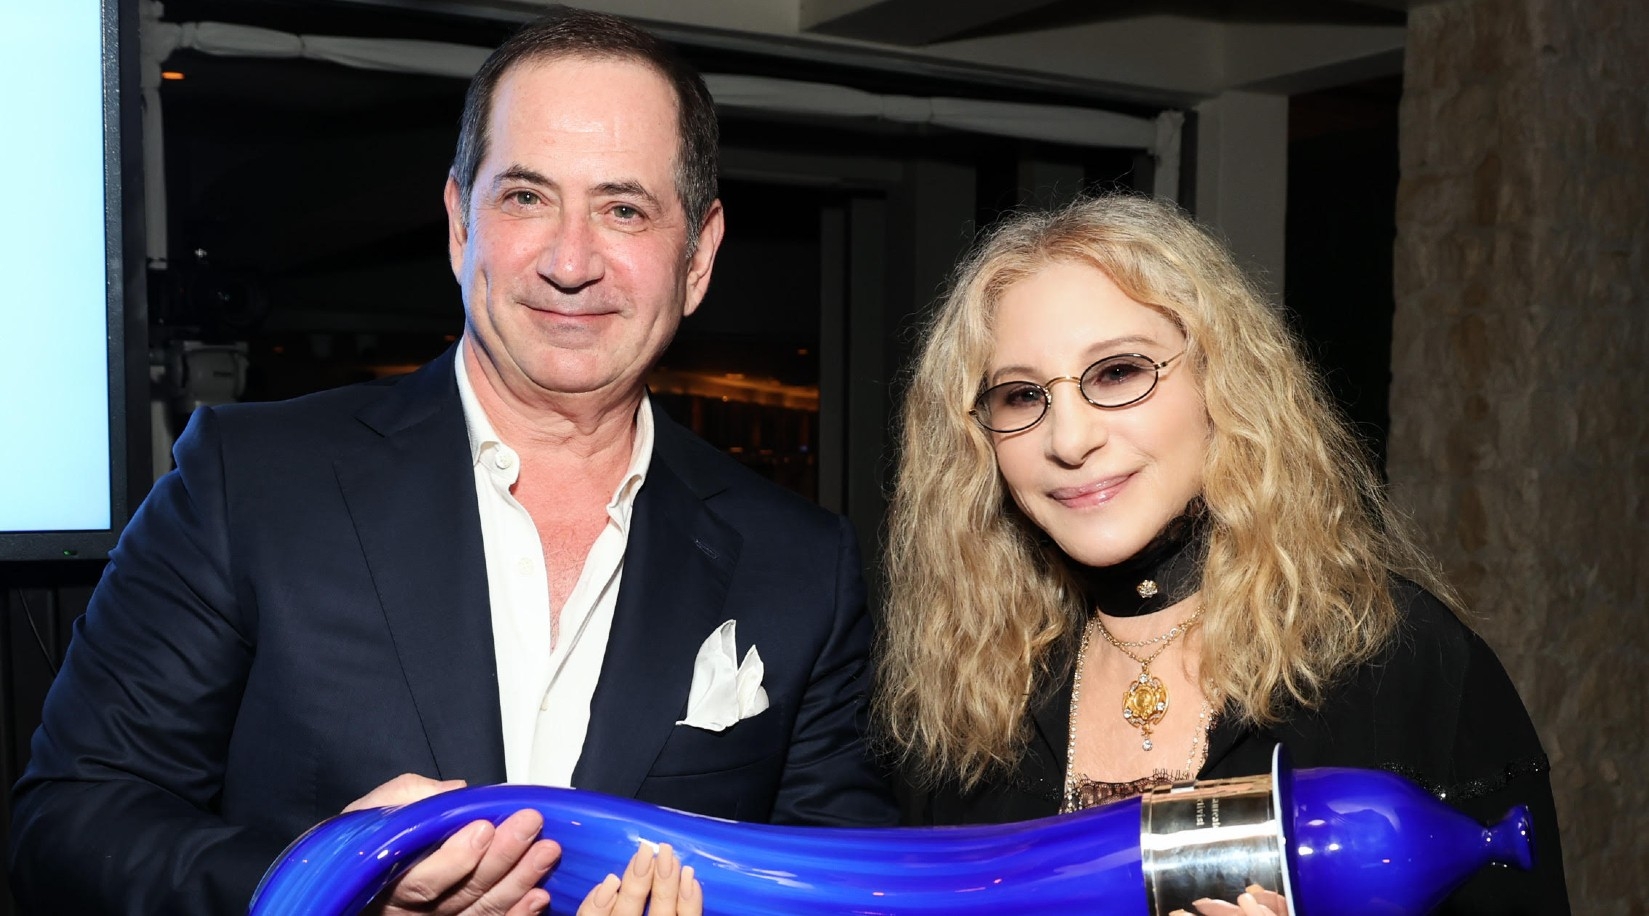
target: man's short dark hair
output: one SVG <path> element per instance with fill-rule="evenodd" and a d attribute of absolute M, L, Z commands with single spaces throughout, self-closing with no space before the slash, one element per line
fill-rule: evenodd
<path fill-rule="evenodd" d="M 719 132 L 712 99 L 700 75 L 665 42 L 622 18 L 603 13 L 560 7 L 522 27 L 487 58 L 471 81 L 466 96 L 455 157 L 450 170 L 460 189 L 461 217 L 466 223 L 476 176 L 489 145 L 488 124 L 497 86 L 509 69 L 522 64 L 568 58 L 629 60 L 650 67 L 669 83 L 677 101 L 680 144 L 675 163 L 675 182 L 686 215 L 689 250 L 696 246 L 698 232 L 717 193 Z"/>

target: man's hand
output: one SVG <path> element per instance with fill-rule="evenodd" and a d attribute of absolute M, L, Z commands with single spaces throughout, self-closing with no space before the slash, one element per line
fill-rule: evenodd
<path fill-rule="evenodd" d="M 411 773 L 405 773 L 380 785 L 344 807 L 344 813 L 362 809 L 405 805 L 444 792 L 464 787 L 468 783 L 462 779 L 441 781 Z"/>
<path fill-rule="evenodd" d="M 516 812 L 496 827 L 486 820 L 471 822 L 385 889 L 363 913 L 375 916 L 536 916 L 546 911 L 551 897 L 537 885 L 560 859 L 561 849 L 554 841 L 537 838 L 543 826 L 542 816 L 530 809 Z M 577 912 L 579 916 L 702 916 L 703 891 L 691 868 L 683 868 L 668 843 L 654 849 L 644 843 L 629 861 L 623 876 L 611 875 L 587 895 Z M 348 805 L 344 810 L 403 805 L 466 785 L 462 780 L 439 781 L 412 774 L 402 774 Z"/>
<path fill-rule="evenodd" d="M 525 810 L 514 813 L 496 827 L 484 820 L 468 824 L 382 891 L 364 913 L 390 916 L 535 916 L 548 909 L 549 893 L 536 886 L 560 858 L 561 849 L 554 841 L 537 839 L 544 823 L 537 811 Z M 343 810 L 405 804 L 465 785 L 463 780 L 439 781 L 412 774 L 404 774 L 376 788 Z"/>

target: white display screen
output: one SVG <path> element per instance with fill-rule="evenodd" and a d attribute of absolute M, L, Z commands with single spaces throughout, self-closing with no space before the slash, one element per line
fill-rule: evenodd
<path fill-rule="evenodd" d="M 100 0 L 0 0 L 0 173 L 6 185 L 0 209 L 0 533 L 100 530 L 112 527 L 112 488 L 117 471 L 111 451 L 110 319 L 109 258 L 106 250 L 103 15 Z"/>

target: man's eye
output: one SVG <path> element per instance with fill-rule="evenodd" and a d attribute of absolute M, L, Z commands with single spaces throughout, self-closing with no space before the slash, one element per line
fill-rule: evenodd
<path fill-rule="evenodd" d="M 540 202 L 541 198 L 535 192 L 528 190 L 518 190 L 509 193 L 505 198 L 506 202 L 520 206 L 535 206 Z"/>
<path fill-rule="evenodd" d="M 620 204 L 613 207 L 612 214 L 621 221 L 631 221 L 639 219 L 642 215 L 639 209 L 629 205 Z"/>

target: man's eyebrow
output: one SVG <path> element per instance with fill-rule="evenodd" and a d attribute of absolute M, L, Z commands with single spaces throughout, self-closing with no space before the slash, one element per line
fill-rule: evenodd
<path fill-rule="evenodd" d="M 656 211 L 662 211 L 663 205 L 659 199 L 638 181 L 626 179 L 601 183 L 592 189 L 595 195 L 601 197 L 628 197 L 640 200 Z M 495 175 L 491 182 L 494 191 L 505 184 L 520 182 L 551 189 L 559 188 L 556 182 L 547 176 L 531 168 L 518 164 L 511 166 Z"/>
<path fill-rule="evenodd" d="M 622 180 L 602 183 L 596 186 L 593 190 L 596 195 L 602 197 L 624 197 L 639 198 L 656 212 L 664 210 L 660 200 L 643 186 L 640 182 L 632 180 Z"/>
<path fill-rule="evenodd" d="M 523 182 L 543 187 L 553 188 L 557 185 L 550 178 L 534 170 L 521 165 L 513 165 L 493 177 L 491 185 L 494 190 L 505 184 L 513 182 Z"/>

